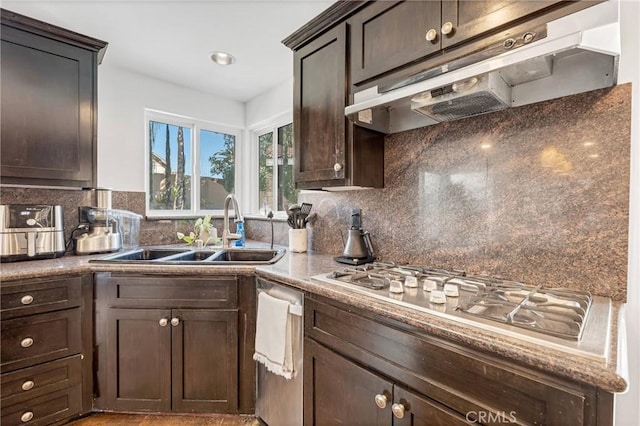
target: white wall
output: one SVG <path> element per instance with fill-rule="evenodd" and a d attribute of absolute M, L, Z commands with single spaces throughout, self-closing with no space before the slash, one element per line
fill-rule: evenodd
<path fill-rule="evenodd" d="M 293 97 L 293 78 L 291 77 L 282 83 L 254 98 L 245 104 L 245 120 L 246 128 L 251 129 L 260 127 L 262 123 L 280 115 L 292 111 Z"/>
<path fill-rule="evenodd" d="M 621 20 L 622 52 L 619 71 L 619 83 L 631 82 L 633 91 L 631 142 L 630 220 L 629 240 L 628 285 L 626 316 L 628 343 L 628 351 L 627 355 L 630 378 L 630 385 L 628 393 L 616 397 L 616 426 L 636 426 L 640 420 L 640 369 L 638 361 L 640 357 L 640 178 L 640 24 L 640 3 L 636 0 L 622 0 L 621 5 Z"/>
<path fill-rule="evenodd" d="M 146 108 L 177 114 L 241 129 L 245 128 L 244 104 L 189 89 L 108 65 L 108 52 L 103 63 L 99 68 L 98 89 L 98 185 L 116 190 L 129 191 L 145 191 L 145 137 L 144 112 Z"/>
<path fill-rule="evenodd" d="M 243 166 L 248 171 L 242 174 L 250 190 L 243 196 L 242 205 L 245 205 L 244 212 L 249 213 L 257 213 L 260 206 L 260 200 L 258 200 L 258 170 L 257 166 L 258 158 L 258 147 L 254 140 L 254 132 L 283 119 L 292 120 L 293 96 L 293 77 L 248 101 L 245 105 L 245 138 L 247 142 Z"/>

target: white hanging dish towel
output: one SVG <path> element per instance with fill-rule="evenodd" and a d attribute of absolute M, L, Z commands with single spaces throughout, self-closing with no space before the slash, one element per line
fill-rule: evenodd
<path fill-rule="evenodd" d="M 261 363 L 271 372 L 289 379 L 293 377 L 292 335 L 291 324 L 289 317 L 289 302 L 271 296 L 265 292 L 260 292 L 258 299 L 258 306 L 254 355 L 253 359 Z"/>

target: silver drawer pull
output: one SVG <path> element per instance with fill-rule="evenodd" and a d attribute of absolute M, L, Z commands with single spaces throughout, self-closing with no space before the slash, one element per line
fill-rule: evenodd
<path fill-rule="evenodd" d="M 26 295 L 21 298 L 21 303 L 24 305 L 28 305 L 32 303 L 34 299 L 33 296 L 29 295 Z"/>
<path fill-rule="evenodd" d="M 34 413 L 30 411 L 26 411 L 28 412 L 23 413 L 21 417 L 21 421 L 24 423 L 28 422 L 32 420 L 34 416 Z"/>
<path fill-rule="evenodd" d="M 32 338 L 28 337 L 24 339 L 20 343 L 23 348 L 27 348 L 33 345 L 34 341 Z"/>
<path fill-rule="evenodd" d="M 28 380 L 24 382 L 21 387 L 23 391 L 27 391 L 33 389 L 35 385 L 34 381 L 30 380 Z"/>

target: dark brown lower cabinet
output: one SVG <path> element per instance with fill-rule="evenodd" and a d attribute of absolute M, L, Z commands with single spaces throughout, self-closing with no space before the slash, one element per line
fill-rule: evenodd
<path fill-rule="evenodd" d="M 95 406 L 97 410 L 196 413 L 252 413 L 255 405 L 255 364 L 252 359 L 255 330 L 255 277 L 180 277 L 101 273 L 96 275 L 96 341 L 98 361 L 96 371 Z"/>
<path fill-rule="evenodd" d="M 169 411 L 171 407 L 171 331 L 167 326 L 171 316 L 171 310 L 149 309 L 110 309 L 107 318 L 107 339 L 106 343 L 107 359 L 107 386 L 111 391 L 108 395 L 110 405 L 114 410 L 128 411 L 135 410 L 158 411 Z M 163 319 L 168 322 L 163 328 L 158 322 Z"/>
<path fill-rule="evenodd" d="M 435 337 L 413 327 L 315 295 L 305 297 L 304 384 L 304 417 L 306 426 L 345 425 L 463 425 L 467 424 L 576 425 L 611 425 L 613 418 L 613 395 L 593 386 L 576 382 Z"/>
<path fill-rule="evenodd" d="M 188 412 L 234 412 L 237 406 L 237 332 L 238 310 L 142 309 L 111 309 L 108 315 L 107 346 L 109 405 L 115 410 L 121 411 Z"/>
<path fill-rule="evenodd" d="M 466 422 L 464 417 L 434 401 L 393 384 L 390 380 L 383 378 L 309 339 L 305 339 L 305 362 L 305 378 L 313 392 L 305 392 L 305 406 L 311 408 L 305 410 L 305 425 L 328 425 L 341 424 L 369 426 L 407 425 L 416 426 L 463 426 L 473 422 Z"/>
<path fill-rule="evenodd" d="M 93 327 L 93 280 L 91 275 L 76 276 L 62 276 L 12 281 L 0 283 L 1 302 L 0 313 L 1 322 L 0 361 L 0 425 L 48 425 L 68 420 L 90 411 L 92 407 Z"/>
<path fill-rule="evenodd" d="M 172 328 L 172 396 L 173 410 L 181 412 L 234 412 L 238 404 L 238 310 L 174 310 L 172 316 L 180 320 L 180 325 Z"/>

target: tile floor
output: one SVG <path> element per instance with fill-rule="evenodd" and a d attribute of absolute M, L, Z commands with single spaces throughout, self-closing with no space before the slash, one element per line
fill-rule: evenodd
<path fill-rule="evenodd" d="M 225 415 L 178 415 L 134 414 L 96 413 L 70 424 L 74 426 L 260 426 L 259 422 L 254 416 Z"/>

